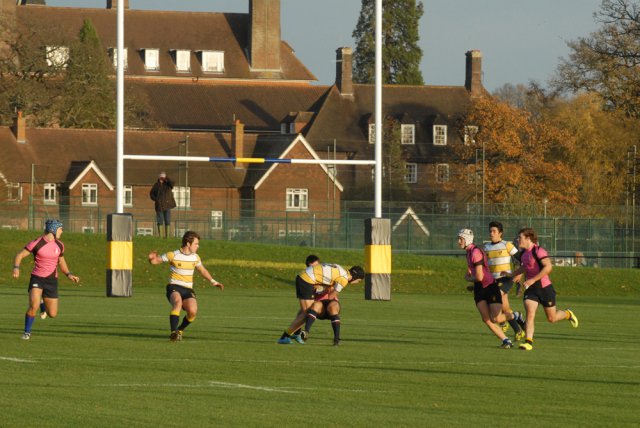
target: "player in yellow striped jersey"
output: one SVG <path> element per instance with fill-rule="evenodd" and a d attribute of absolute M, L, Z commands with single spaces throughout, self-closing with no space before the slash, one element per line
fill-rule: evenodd
<path fill-rule="evenodd" d="M 313 298 L 314 290 L 312 285 L 296 277 L 296 296 L 299 300 L 300 308 L 293 322 L 292 322 L 287 330 L 285 330 L 278 341 L 279 344 L 292 344 L 292 339 L 301 344 L 304 344 L 304 340 L 302 339 L 300 334 L 305 322 L 307 309 L 312 305 L 314 301 Z M 315 266 L 320 264 L 320 260 L 318 256 L 314 255 L 308 255 L 305 261 L 305 264 L 307 268 Z"/>
<path fill-rule="evenodd" d="M 520 251 L 511 242 L 507 242 L 502 239 L 503 233 L 503 227 L 502 223 L 495 221 L 489 222 L 489 232 L 491 241 L 483 244 L 483 250 L 487 256 L 489 269 L 500 288 L 502 299 L 502 309 L 504 313 L 513 313 L 514 319 L 508 321 L 515 333 L 515 339 L 520 340 L 524 338 L 524 321 L 520 312 L 513 312 L 510 307 L 508 297 L 508 293 L 514 283 L 513 279 L 511 275 L 513 269 L 512 258 Z M 506 331 L 508 327 L 504 323 L 502 331 Z"/>
<path fill-rule="evenodd" d="M 341 324 L 340 313 L 341 308 L 338 299 L 338 295 L 348 284 L 355 284 L 361 281 L 365 275 L 364 269 L 359 266 L 354 266 L 347 270 L 340 266 L 335 264 L 322 264 L 308 268 L 298 276 L 303 281 L 313 285 L 315 290 L 314 303 L 307 311 L 307 317 L 304 330 L 301 335 L 305 341 L 312 326 L 316 319 L 330 319 L 334 335 L 334 339 L 333 343 L 335 347 L 340 344 L 340 328 Z"/>
<path fill-rule="evenodd" d="M 203 265 L 200 258 L 197 254 L 200 237 L 196 232 L 188 231 L 183 235 L 181 248 L 161 255 L 154 251 L 148 255 L 148 259 L 151 264 L 160 264 L 165 262 L 170 264 L 170 275 L 166 290 L 166 296 L 172 307 L 170 314 L 171 341 L 180 341 L 185 328 L 194 321 L 198 310 L 196 295 L 193 289 L 193 277 L 195 269 L 213 285 L 223 290 L 225 285 L 216 281 Z M 180 310 L 187 311 L 182 322 L 179 326 Z"/>

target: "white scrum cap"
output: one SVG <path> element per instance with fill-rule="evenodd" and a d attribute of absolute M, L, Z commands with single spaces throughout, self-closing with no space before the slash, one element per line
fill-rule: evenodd
<path fill-rule="evenodd" d="M 470 229 L 461 229 L 458 233 L 458 237 L 464 238 L 465 246 L 467 246 L 473 243 L 474 237 L 473 231 Z"/>

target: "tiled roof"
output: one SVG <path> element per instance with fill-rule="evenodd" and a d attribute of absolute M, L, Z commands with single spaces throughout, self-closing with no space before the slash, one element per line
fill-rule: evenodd
<path fill-rule="evenodd" d="M 317 111 L 324 95 L 330 87 L 304 84 L 290 84 L 279 82 L 196 82 L 182 83 L 138 81 L 134 83 L 139 90 L 145 94 L 149 102 L 151 117 L 168 128 L 175 129 L 195 129 L 228 130 L 235 119 L 241 120 L 248 131 L 280 131 L 280 122 L 288 117 L 291 111 Z"/>
<path fill-rule="evenodd" d="M 198 77 L 205 78 L 249 79 L 256 76 L 251 72 L 247 57 L 249 18 L 249 14 L 196 12 L 155 11 L 127 9 L 125 13 L 125 40 L 124 45 L 128 50 L 128 68 L 125 75 L 132 76 L 194 78 Z M 89 19 L 96 28 L 105 50 L 116 47 L 116 9 L 106 9 L 36 6 L 30 5 L 17 7 L 16 16 L 21 22 L 26 23 L 32 28 L 43 26 L 54 26 L 59 40 L 51 40 L 52 45 L 68 43 L 69 39 L 75 41 L 85 19 Z M 281 44 L 281 58 L 282 74 L 275 78 L 293 81 L 316 81 L 315 76 L 298 60 L 290 46 L 284 40 Z M 224 51 L 225 71 L 220 74 L 206 74 L 202 73 L 197 51 L 203 50 Z M 191 50 L 191 73 L 177 73 L 174 60 L 169 52 L 176 49 Z M 144 53 L 141 49 L 160 49 L 159 71 L 144 71 Z"/>
<path fill-rule="evenodd" d="M 421 130 L 416 129 L 416 144 L 413 148 L 417 156 L 427 157 L 425 150 L 430 151 L 433 147 L 431 139 L 425 142 L 424 138 L 429 135 L 431 126 L 435 120 L 448 125 L 452 134 L 457 121 L 466 111 L 470 103 L 470 93 L 462 86 L 410 86 L 388 85 L 383 87 L 383 116 L 392 116 L 399 120 L 412 119 Z M 358 158 L 371 157 L 373 152 L 373 146 L 368 144 L 368 124 L 375 110 L 373 85 L 354 84 L 354 97 L 342 97 L 334 85 L 329 92 L 306 137 L 316 151 L 323 150 L 335 140 L 338 151 L 358 153 Z"/>
<path fill-rule="evenodd" d="M 5 154 L 0 159 L 0 171 L 9 181 L 27 183 L 31 181 L 31 164 L 35 165 L 35 177 L 38 182 L 70 183 L 75 177 L 70 169 L 81 171 L 89 161 L 94 160 L 109 181 L 116 184 L 116 133 L 111 130 L 48 129 L 27 128 L 27 142 L 23 144 L 17 143 L 10 129 L 6 127 L 0 127 L 0 146 Z M 226 157 L 232 156 L 230 134 L 133 131 L 125 131 L 124 154 L 140 154 L 177 155 L 184 154 L 184 145 L 180 146 L 188 134 L 188 155 L 193 156 Z M 189 162 L 188 169 L 189 187 L 241 188 L 247 171 L 236 169 L 232 163 Z M 159 171 L 164 170 L 176 180 L 180 170 L 184 175 L 185 167 L 180 167 L 178 162 L 124 160 L 124 180 L 126 185 L 144 185 L 154 181 Z M 247 153 L 252 153 L 256 142 L 256 135 L 245 134 L 244 140 Z"/>

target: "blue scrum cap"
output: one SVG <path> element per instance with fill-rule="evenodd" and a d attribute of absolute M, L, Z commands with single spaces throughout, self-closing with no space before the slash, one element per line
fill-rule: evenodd
<path fill-rule="evenodd" d="M 57 230 L 63 226 L 63 224 L 60 220 L 56 219 L 47 219 L 45 223 L 45 232 L 49 233 L 56 234 Z"/>

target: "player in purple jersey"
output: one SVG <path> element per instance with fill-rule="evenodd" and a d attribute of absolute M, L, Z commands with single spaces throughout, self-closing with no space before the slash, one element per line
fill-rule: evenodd
<path fill-rule="evenodd" d="M 62 223 L 56 219 L 50 219 L 46 221 L 43 235 L 27 244 L 15 257 L 13 268 L 13 277 L 17 279 L 20 275 L 20 262 L 31 253 L 34 258 L 34 267 L 31 274 L 28 290 L 29 294 L 29 306 L 25 315 L 25 326 L 22 339 L 29 340 L 36 313 L 40 306 L 41 314 L 46 314 L 53 318 L 57 316 L 58 308 L 58 275 L 57 268 L 59 264 L 62 272 L 74 283 L 78 283 L 80 279 L 71 273 L 64 258 L 64 245 L 59 239 L 63 232 Z"/>

